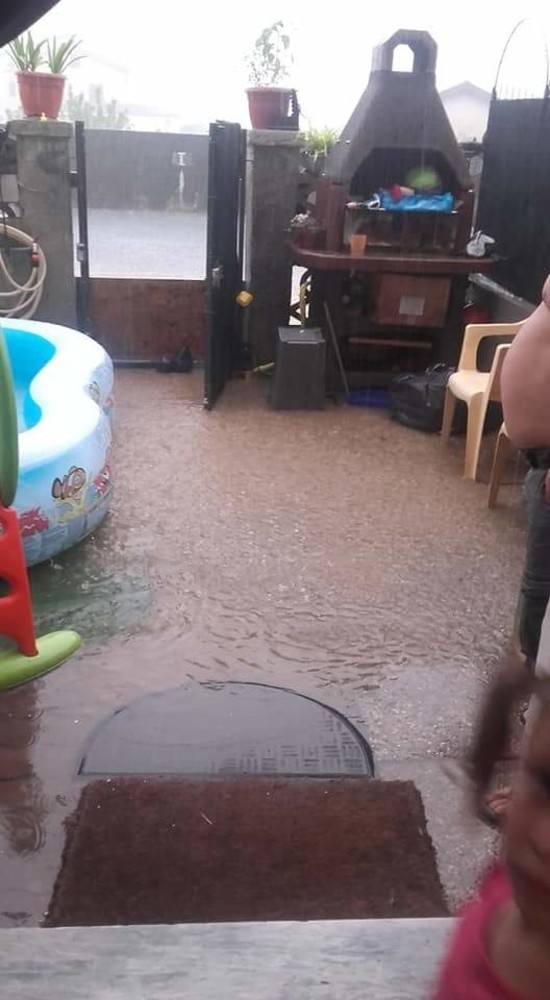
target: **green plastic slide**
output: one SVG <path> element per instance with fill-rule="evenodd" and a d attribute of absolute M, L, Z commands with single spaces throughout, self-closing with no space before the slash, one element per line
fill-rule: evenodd
<path fill-rule="evenodd" d="M 61 665 L 78 650 L 81 644 L 80 636 L 74 631 L 65 630 L 50 633 L 36 639 L 38 654 L 29 658 L 16 650 L 0 653 L 0 692 L 13 688 L 36 679 L 52 671 Z"/>

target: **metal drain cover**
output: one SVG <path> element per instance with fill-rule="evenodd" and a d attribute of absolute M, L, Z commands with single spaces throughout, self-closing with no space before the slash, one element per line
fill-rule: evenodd
<path fill-rule="evenodd" d="M 85 775 L 109 775 L 140 774 L 226 777 L 239 775 L 292 776 L 373 776 L 372 756 L 369 745 L 359 731 L 343 716 L 332 708 L 291 691 L 266 685 L 230 682 L 172 689 L 137 700 L 102 722 L 92 733 L 80 762 L 79 773 Z"/>

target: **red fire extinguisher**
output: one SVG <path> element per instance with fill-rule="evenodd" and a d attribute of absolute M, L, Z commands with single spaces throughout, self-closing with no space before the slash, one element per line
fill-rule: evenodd
<path fill-rule="evenodd" d="M 469 303 L 463 307 L 463 321 L 465 326 L 470 325 L 476 325 L 485 324 L 490 322 L 490 317 L 487 309 L 482 306 L 475 303 Z"/>

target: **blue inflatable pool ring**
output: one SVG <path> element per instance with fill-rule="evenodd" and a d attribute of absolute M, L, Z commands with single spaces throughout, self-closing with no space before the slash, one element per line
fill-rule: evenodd
<path fill-rule="evenodd" d="M 19 477 L 14 503 L 18 515 L 27 564 L 32 565 L 48 559 L 80 541 L 99 525 L 109 509 L 113 484 L 111 456 L 114 381 L 112 361 L 103 348 L 89 337 L 68 328 L 34 321 L 9 319 L 2 323 L 15 387 L 19 440 Z"/>

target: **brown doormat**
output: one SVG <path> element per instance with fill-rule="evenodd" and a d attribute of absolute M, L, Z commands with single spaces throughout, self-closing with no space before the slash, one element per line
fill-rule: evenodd
<path fill-rule="evenodd" d="M 130 777 L 97 781 L 84 788 L 76 810 L 68 822 L 67 841 L 45 926 L 140 924 L 154 923 L 443 916 L 447 911 L 421 798 L 413 783 L 353 779 L 317 780 L 248 779 L 205 782 Z"/>

